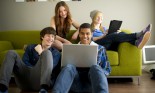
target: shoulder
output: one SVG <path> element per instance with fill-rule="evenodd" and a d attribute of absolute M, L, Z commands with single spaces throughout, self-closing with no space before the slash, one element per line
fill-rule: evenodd
<path fill-rule="evenodd" d="M 35 50 L 35 48 L 37 44 L 29 44 L 31 45 L 27 45 L 25 51 L 25 53 L 33 53 Z"/>
<path fill-rule="evenodd" d="M 80 27 L 79 23 L 72 18 L 71 17 L 71 22 L 73 26 L 77 29 Z"/>
<path fill-rule="evenodd" d="M 26 47 L 29 48 L 33 48 L 38 44 L 30 44 Z"/>
<path fill-rule="evenodd" d="M 54 20 L 55 18 L 55 16 L 53 16 L 52 15 L 51 20 Z"/>
<path fill-rule="evenodd" d="M 76 23 L 76 21 L 72 18 L 71 17 L 71 22 L 74 23 Z"/>
<path fill-rule="evenodd" d="M 90 45 L 97 45 L 99 50 L 100 49 L 102 49 L 100 48 L 105 49 L 105 47 L 96 43 L 93 41 L 91 41 Z"/>
<path fill-rule="evenodd" d="M 51 22 L 54 22 L 55 24 L 55 16 L 51 17 Z"/>
<path fill-rule="evenodd" d="M 99 45 L 98 46 L 99 49 L 104 48 L 103 46 Z"/>
<path fill-rule="evenodd" d="M 91 41 L 90 45 L 95 45 L 100 46 L 98 44 L 93 41 Z"/>
<path fill-rule="evenodd" d="M 101 49 L 106 50 L 104 46 L 100 45 L 98 45 L 98 49 L 100 50 Z"/>
<path fill-rule="evenodd" d="M 31 50 L 35 48 L 37 44 L 29 44 L 28 46 L 27 44 L 26 50 Z"/>
<path fill-rule="evenodd" d="M 72 17 L 71 19 L 71 23 L 73 26 L 76 22 Z"/>

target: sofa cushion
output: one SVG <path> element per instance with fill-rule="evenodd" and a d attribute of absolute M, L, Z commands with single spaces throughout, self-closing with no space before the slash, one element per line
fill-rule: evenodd
<path fill-rule="evenodd" d="M 71 41 L 73 44 L 77 44 L 79 41 L 79 36 L 77 40 L 73 40 L 71 39 L 73 34 L 77 31 L 75 30 L 70 30 L 70 31 L 67 35 L 67 40 Z"/>
<path fill-rule="evenodd" d="M 7 50 L 13 49 L 13 47 L 11 43 L 12 42 L 6 41 L 0 41 L 0 52 Z"/>
<path fill-rule="evenodd" d="M 114 51 L 112 51 L 108 50 L 107 53 L 108 58 L 110 62 L 111 67 L 112 66 L 116 66 L 119 65 L 118 52 Z"/>
<path fill-rule="evenodd" d="M 1 31 L 0 34 L 0 40 L 3 41 L 1 40 L 10 41 L 11 42 L 13 47 L 15 48 L 13 49 L 22 49 L 25 44 L 36 44 L 40 43 L 40 31 L 35 31 L 31 30 L 33 31 Z M 6 37 L 7 35 L 7 39 Z"/>

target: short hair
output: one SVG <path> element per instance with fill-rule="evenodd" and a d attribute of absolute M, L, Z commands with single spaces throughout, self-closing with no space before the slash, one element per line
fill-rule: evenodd
<path fill-rule="evenodd" d="M 40 33 L 40 39 L 42 42 L 42 37 L 46 36 L 44 35 L 47 34 L 51 34 L 55 36 L 56 36 L 56 32 L 54 28 L 52 27 L 47 27 L 43 29 L 42 29 Z"/>
<path fill-rule="evenodd" d="M 80 33 L 81 29 L 85 28 L 89 28 L 91 31 L 91 25 L 88 23 L 84 23 L 80 25 L 79 31 Z"/>

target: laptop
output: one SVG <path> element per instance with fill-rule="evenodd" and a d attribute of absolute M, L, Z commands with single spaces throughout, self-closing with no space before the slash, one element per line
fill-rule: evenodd
<path fill-rule="evenodd" d="M 67 65 L 68 64 L 72 64 L 76 66 L 77 67 L 91 67 L 93 65 L 97 64 L 98 47 L 97 45 L 90 45 L 74 44 L 64 44 L 62 49 L 61 64 L 62 67 Z"/>
<path fill-rule="evenodd" d="M 111 20 L 110 23 L 108 33 L 109 34 L 116 32 L 120 29 L 122 22 L 121 20 Z"/>

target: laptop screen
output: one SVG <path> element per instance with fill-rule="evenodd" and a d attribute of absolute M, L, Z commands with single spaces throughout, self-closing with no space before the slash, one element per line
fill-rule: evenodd
<path fill-rule="evenodd" d="M 110 21 L 110 23 L 108 33 L 109 34 L 116 32 L 118 31 L 116 30 L 119 30 L 121 26 L 122 22 L 123 21 L 117 20 L 114 20 Z"/>

